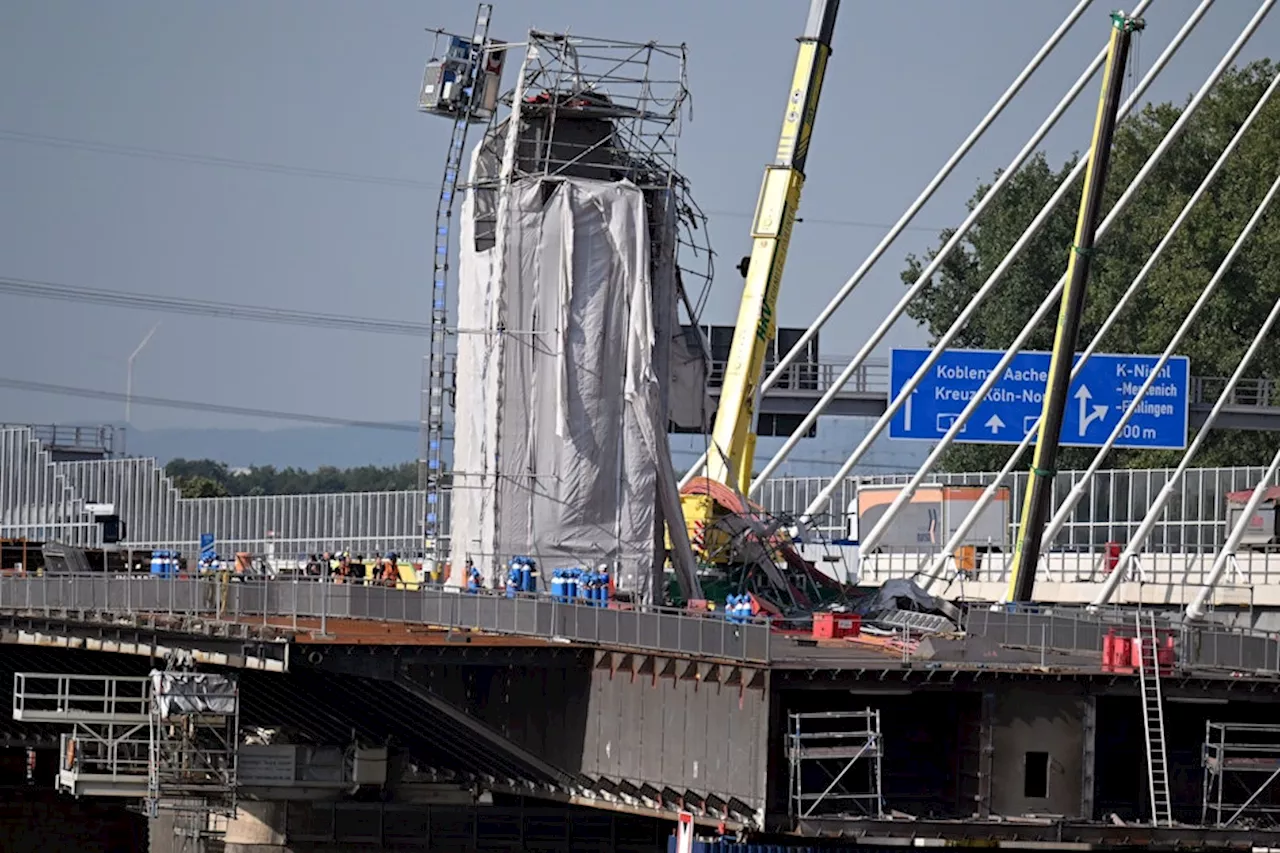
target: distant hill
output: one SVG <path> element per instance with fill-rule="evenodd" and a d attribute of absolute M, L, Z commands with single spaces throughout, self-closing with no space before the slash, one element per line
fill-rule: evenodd
<path fill-rule="evenodd" d="M 273 430 L 192 428 L 188 429 L 132 430 L 127 437 L 127 451 L 130 455 L 155 457 L 163 464 L 175 458 L 218 460 L 234 467 L 265 465 L 311 469 L 326 465 L 344 468 L 365 465 L 394 465 L 415 459 L 419 453 L 417 433 L 352 427 L 298 427 Z M 405 424 L 408 429 L 416 428 L 416 424 Z"/>
<path fill-rule="evenodd" d="M 313 469 L 325 465 L 343 468 L 365 465 L 394 465 L 417 458 L 418 440 L 415 423 L 406 423 L 406 432 L 354 427 L 303 427 L 272 430 L 198 428 L 130 431 L 127 438 L 127 451 L 130 455 L 155 457 L 163 464 L 175 458 L 219 460 L 233 467 L 260 465 Z M 828 476 L 867 433 L 871 421 L 856 419 L 832 419 L 821 424 L 817 437 L 800 442 L 783 472 L 799 476 Z M 913 470 L 925 456 L 928 446 L 918 442 L 890 442 L 883 438 L 875 443 L 857 473 L 877 474 Z M 686 469 L 706 446 L 704 437 L 683 435 L 670 438 L 676 470 Z M 781 444 L 783 439 L 760 439 L 757 464 L 762 465 Z"/>

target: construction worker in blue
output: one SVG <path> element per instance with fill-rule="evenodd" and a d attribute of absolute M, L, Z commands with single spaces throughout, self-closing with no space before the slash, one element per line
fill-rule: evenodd
<path fill-rule="evenodd" d="M 480 571 L 475 566 L 472 560 L 469 557 L 466 561 L 467 589 L 468 593 L 473 594 L 477 594 L 483 587 L 483 581 Z"/>

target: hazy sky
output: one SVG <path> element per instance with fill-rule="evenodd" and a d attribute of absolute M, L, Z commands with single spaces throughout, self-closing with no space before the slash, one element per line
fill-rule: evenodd
<path fill-rule="evenodd" d="M 416 92 L 433 43 L 425 27 L 470 30 L 475 4 L 437 0 L 112 0 L 6 0 L 0 6 L 0 276 L 79 286 L 426 322 L 430 238 L 449 125 L 416 112 Z M 781 298 L 781 323 L 804 326 L 855 268 L 1071 8 L 1076 0 L 845 0 L 808 167 L 809 177 Z M 123 392 L 128 355 L 157 320 L 164 322 L 135 366 L 136 393 L 379 420 L 416 420 L 423 344 L 417 339 L 152 313 L 0 294 L 0 376 Z M 681 141 L 681 166 L 709 214 L 721 271 L 707 321 L 731 323 L 741 280 L 733 267 L 747 248 L 747 229 L 765 163 L 773 151 L 807 0 L 497 0 L 492 35 L 517 41 L 530 26 L 621 38 L 688 43 L 694 109 Z M 850 355 L 902 292 L 898 274 L 904 253 L 928 246 L 937 228 L 958 222 L 974 184 L 1008 161 L 1107 38 L 1109 5 L 1098 1 L 920 217 L 916 229 L 895 245 L 823 335 L 825 352 Z M 1258 6 L 1249 0 L 1220 0 L 1151 92 L 1152 98 L 1182 100 L 1197 87 Z M 122 421 L 122 404 L 0 390 L 0 422 Z M 1156 0 L 1140 43 L 1139 66 L 1145 71 L 1196 4 L 1188 0 Z M 274 425 L 278 423 L 154 408 L 134 408 L 137 427 Z M 1048 140 L 1055 161 L 1086 145 L 1097 81 Z M 368 181 L 208 164 L 170 155 L 190 155 L 368 177 Z M 1273 15 L 1241 57 L 1254 59 L 1280 43 L 1280 15 Z M 920 333 L 907 325 L 890 336 L 895 345 L 919 343 Z"/>

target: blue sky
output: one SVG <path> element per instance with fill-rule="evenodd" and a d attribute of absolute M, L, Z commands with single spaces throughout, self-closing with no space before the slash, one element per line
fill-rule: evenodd
<path fill-rule="evenodd" d="M 8 0 L 0 6 L 0 277 L 376 317 L 427 319 L 431 222 L 449 127 L 416 111 L 416 90 L 433 43 L 426 27 L 469 30 L 475 7 L 468 1 L 221 0 L 217 2 Z M 854 269 L 1070 9 L 1075 0 L 845 0 L 808 168 L 809 177 L 779 305 L 783 325 L 805 325 Z M 137 362 L 134 382 L 140 394 L 376 420 L 416 420 L 423 344 L 415 339 L 150 313 L 1 295 L 0 376 L 123 392 L 127 357 L 156 320 L 164 323 Z M 629 39 L 688 43 L 693 111 L 681 141 L 681 167 L 708 213 L 721 271 L 706 320 L 731 323 L 741 281 L 732 267 L 747 248 L 747 230 L 763 167 L 772 155 L 807 1 L 653 0 L 645 4 L 583 0 L 498 0 L 492 34 L 515 41 L 530 25 Z M 1008 160 L 1106 40 L 1110 5 L 1098 2 L 916 221 L 849 301 L 823 337 L 827 354 L 851 354 L 902 292 L 898 277 L 904 254 L 929 246 L 938 228 L 959 222 L 974 185 Z M 1252 1 L 1220 0 L 1152 90 L 1151 98 L 1182 100 L 1196 88 L 1257 7 Z M 0 421 L 121 421 L 122 405 L 0 389 Z M 1140 43 L 1139 68 L 1148 67 L 1196 4 L 1187 0 L 1157 0 Z M 275 422 L 139 407 L 132 418 L 138 428 L 280 426 Z M 93 143 L 369 177 L 349 180 L 92 150 Z M 1097 82 L 1048 139 L 1047 152 L 1056 161 L 1086 144 Z M 1262 26 L 1241 59 L 1255 58 L 1280 41 L 1280 15 Z M 890 335 L 890 344 L 918 345 L 921 334 L 906 322 Z"/>

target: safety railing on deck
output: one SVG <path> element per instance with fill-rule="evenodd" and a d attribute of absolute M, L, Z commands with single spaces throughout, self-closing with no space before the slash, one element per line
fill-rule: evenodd
<path fill-rule="evenodd" d="M 775 639 L 765 623 L 736 623 L 714 614 L 701 616 L 670 608 L 641 606 L 617 609 L 560 601 L 541 595 L 466 594 L 428 586 L 414 590 L 304 579 L 227 582 L 212 577 L 163 579 L 146 576 L 94 575 L 0 576 L 0 611 L 61 617 L 99 615 L 195 617 L 201 622 L 253 623 L 327 631 L 327 620 L 357 619 L 468 630 L 759 664 L 805 656 L 804 648 L 789 640 Z M 1048 665 L 1063 651 L 1098 660 L 1108 630 L 1129 628 L 1132 619 L 1118 608 L 1094 613 L 1075 607 L 1020 607 L 1012 611 L 975 605 L 967 611 L 958 629 L 969 639 L 981 637 L 991 646 L 1037 650 Z M 1178 666 L 1187 673 L 1204 670 L 1280 677 L 1280 633 L 1166 622 L 1160 626 L 1179 636 Z M 984 666 L 1001 667 L 999 656 L 981 661 Z"/>
<path fill-rule="evenodd" d="M 962 629 L 967 637 L 984 637 L 987 643 L 1012 648 L 1022 648 L 1039 654 L 1043 664 L 1053 665 L 1061 653 L 1093 656 L 1100 654 L 1104 639 L 1109 632 L 1132 636 L 1133 610 L 1113 607 L 1095 613 L 1079 608 L 1021 606 L 1014 611 L 974 607 L 965 612 Z M 1173 668 L 1186 674 L 1235 673 L 1251 676 L 1280 677 L 1280 633 L 1222 626 L 1187 625 L 1174 620 L 1157 620 L 1157 627 L 1177 637 L 1176 659 Z"/>
<path fill-rule="evenodd" d="M 474 594 L 433 586 L 412 590 L 349 583 L 337 584 L 309 578 L 275 579 L 228 583 L 214 577 L 160 579 L 148 575 L 61 575 L 0 577 L 0 610 L 59 615 L 67 612 L 179 616 L 240 623 L 261 619 L 266 623 L 297 625 L 299 620 L 358 619 L 463 629 L 747 662 L 764 663 L 770 661 L 770 630 L 766 625 L 732 623 L 716 613 L 699 616 L 671 608 L 644 606 L 616 609 L 556 600 L 550 596 L 521 594 L 511 598 L 488 592 Z"/>

